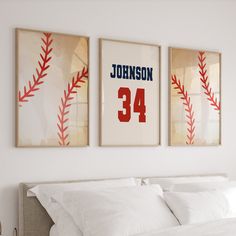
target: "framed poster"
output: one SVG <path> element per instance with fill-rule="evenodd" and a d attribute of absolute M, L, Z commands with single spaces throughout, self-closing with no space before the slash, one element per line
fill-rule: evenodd
<path fill-rule="evenodd" d="M 170 128 L 169 145 L 197 145 L 201 146 L 212 145 L 221 145 L 221 54 L 217 52 L 212 52 L 201 50 L 196 50 L 173 48 L 169 48 L 170 56 Z"/>
<path fill-rule="evenodd" d="M 159 145 L 160 141 L 160 63 L 160 46 L 156 45 L 104 39 L 100 39 L 100 69 L 101 91 L 100 101 L 101 129 L 100 145 L 105 146 L 154 146 Z"/>
<path fill-rule="evenodd" d="M 89 62 L 89 37 L 69 35 L 62 34 L 21 29 L 16 29 L 16 61 L 17 93 L 16 97 L 17 101 L 17 124 L 16 145 L 19 147 L 55 147 L 84 146 L 88 145 L 88 94 Z"/>

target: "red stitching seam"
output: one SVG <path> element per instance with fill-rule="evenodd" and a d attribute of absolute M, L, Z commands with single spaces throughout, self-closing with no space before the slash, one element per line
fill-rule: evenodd
<path fill-rule="evenodd" d="M 194 144 L 195 130 L 195 122 L 194 115 L 193 106 L 190 101 L 190 98 L 187 91 L 186 92 L 183 84 L 182 86 L 180 80 L 177 80 L 176 75 L 172 75 L 172 85 L 175 85 L 174 89 L 179 90 L 177 93 L 183 96 L 180 97 L 183 101 L 184 99 L 183 104 L 185 107 L 186 114 L 186 118 L 188 119 L 187 123 L 189 127 L 187 128 L 187 132 L 188 131 L 186 144 Z"/>
<path fill-rule="evenodd" d="M 81 86 L 77 84 L 81 83 L 85 83 L 86 82 L 82 79 L 84 78 L 88 78 L 88 69 L 84 67 L 81 73 L 79 71 L 77 74 L 76 80 L 74 76 L 71 83 L 68 83 L 67 90 L 68 91 L 64 90 L 64 97 L 61 98 L 61 103 L 59 106 L 59 114 L 57 115 L 58 119 L 58 121 L 57 125 L 59 132 L 58 130 L 59 144 L 61 146 L 67 146 L 71 143 L 68 141 L 67 140 L 70 134 L 66 134 L 68 127 L 66 124 L 68 122 L 69 118 L 67 118 L 68 113 L 69 115 L 69 111 L 68 109 L 71 105 L 70 101 L 73 99 L 73 94 L 76 94 L 78 91 L 75 89 L 81 87 Z"/>
<path fill-rule="evenodd" d="M 53 49 L 52 47 L 50 48 L 51 43 L 52 45 L 53 39 L 51 39 L 51 33 L 43 33 L 44 37 L 45 38 L 41 38 L 43 44 L 41 46 L 42 53 L 40 53 L 40 56 L 41 60 L 38 60 L 38 68 L 36 68 L 36 75 L 33 74 L 33 82 L 31 81 L 28 82 L 28 90 L 25 85 L 24 88 L 24 90 L 22 95 L 21 96 L 21 91 L 18 92 L 18 99 L 19 103 L 28 102 L 29 100 L 28 101 L 29 98 L 34 96 L 34 92 L 40 89 L 39 86 L 39 85 L 44 83 L 44 81 L 42 79 L 46 76 L 47 76 L 46 70 L 50 67 L 49 62 L 50 61 L 52 57 L 49 56 Z M 22 106 L 22 104 L 19 105 Z"/>
<path fill-rule="evenodd" d="M 205 59 L 206 60 L 205 52 L 203 51 L 199 51 L 199 53 L 198 57 L 199 61 L 198 65 L 200 70 L 199 69 L 199 74 L 201 75 L 200 79 L 202 83 L 202 86 L 205 91 L 204 93 L 207 95 L 207 99 L 210 101 L 210 105 L 214 107 L 215 110 L 220 111 L 221 107 L 220 102 L 217 101 L 217 97 L 216 99 L 213 91 L 212 93 L 212 89 L 210 86 L 208 79 L 206 65 Z"/>

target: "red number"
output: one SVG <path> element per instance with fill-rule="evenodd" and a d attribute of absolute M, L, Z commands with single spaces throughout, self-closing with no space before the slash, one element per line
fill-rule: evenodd
<path fill-rule="evenodd" d="M 145 100 L 145 94 L 144 96 L 145 90 L 143 89 L 138 88 L 136 92 L 136 94 L 134 102 L 134 112 L 140 113 L 139 114 L 139 122 L 146 122 L 146 114 L 145 116 L 146 111 Z"/>
<path fill-rule="evenodd" d="M 123 109 L 125 110 L 120 111 L 119 109 L 118 113 L 118 118 L 120 122 L 129 122 L 131 118 L 131 93 L 130 89 L 125 87 L 121 87 L 118 91 L 118 98 L 123 99 Z M 139 113 L 139 122 L 146 122 L 146 117 L 145 112 L 146 114 L 145 97 L 145 90 L 140 88 L 139 87 L 136 91 L 136 93 L 134 101 L 134 112 Z M 124 98 L 125 96 L 125 100 Z"/>
<path fill-rule="evenodd" d="M 118 111 L 118 118 L 120 121 L 121 122 L 129 122 L 129 121 L 131 117 L 131 106 L 130 108 L 131 94 L 130 89 L 128 88 L 121 87 L 118 91 L 118 98 L 124 98 L 125 95 L 125 100 L 123 100 L 123 109 L 125 109 L 125 113 L 124 111 Z"/>

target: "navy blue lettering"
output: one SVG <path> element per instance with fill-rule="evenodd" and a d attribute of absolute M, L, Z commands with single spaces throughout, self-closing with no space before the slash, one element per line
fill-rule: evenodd
<path fill-rule="evenodd" d="M 140 80 L 141 73 L 140 72 L 141 68 L 139 67 L 140 66 L 136 67 L 136 79 L 139 80 Z"/>
<path fill-rule="evenodd" d="M 122 66 L 121 65 L 117 65 L 117 78 L 120 78 L 118 79 L 122 78 Z"/>
<path fill-rule="evenodd" d="M 116 64 L 112 64 L 113 72 L 113 74 L 111 71 L 110 76 L 112 78 L 116 78 Z"/>
<path fill-rule="evenodd" d="M 142 80 L 146 80 L 146 68 L 144 67 L 142 67 L 141 76 Z"/>
<path fill-rule="evenodd" d="M 153 72 L 153 68 L 147 68 L 147 81 L 153 81 L 153 74 L 152 76 Z"/>
<path fill-rule="evenodd" d="M 123 65 L 123 77 L 124 79 L 128 79 L 128 71 L 129 67 L 127 65 Z"/>
<path fill-rule="evenodd" d="M 136 80 L 135 79 L 135 66 L 129 66 L 130 72 L 130 79 Z"/>
<path fill-rule="evenodd" d="M 138 80 L 149 81 L 153 81 L 153 69 L 152 67 L 148 67 L 132 66 L 128 65 L 112 64 L 112 68 L 110 73 L 110 77 L 112 78 L 125 79 Z"/>

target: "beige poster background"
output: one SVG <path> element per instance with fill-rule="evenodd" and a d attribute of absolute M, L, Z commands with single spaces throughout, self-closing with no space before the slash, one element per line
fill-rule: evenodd
<path fill-rule="evenodd" d="M 29 81 L 34 85 L 33 74 L 37 78 L 36 67 L 40 72 L 40 67 L 37 61 L 43 63 L 40 54 L 44 57 L 45 53 L 44 51 L 46 47 L 42 40 L 48 39 L 42 32 L 23 30 L 17 30 L 17 67 L 18 65 L 17 76 L 18 85 L 17 92 L 17 111 L 18 115 L 17 124 L 17 146 L 83 146 L 88 144 L 88 78 L 83 78 L 84 83 L 79 82 L 77 85 L 82 86 L 79 88 L 74 88 L 75 93 L 70 94 L 72 99 L 66 103 L 71 105 L 64 110 L 69 112 L 64 117 L 65 121 L 63 124 L 66 129 L 64 132 L 65 136 L 68 135 L 64 145 L 60 145 L 58 133 L 61 133 L 57 125 L 59 122 L 58 114 L 60 116 L 59 106 L 61 106 L 64 90 L 68 95 L 68 83 L 71 87 L 72 77 L 76 78 L 78 73 L 84 68 L 88 69 L 88 38 L 84 37 L 75 36 L 52 33 L 49 39 L 53 41 L 48 48 L 53 48 L 48 57 L 52 57 L 47 64 L 49 67 L 44 73 L 48 74 L 40 80 L 44 82 L 37 86 L 38 90 L 32 92 L 33 96 L 27 98 L 28 102 L 19 102 L 19 92 L 24 95 L 24 86 L 29 91 Z"/>
<path fill-rule="evenodd" d="M 184 89 L 187 94 L 191 104 L 193 117 L 192 120 L 194 123 L 192 126 L 194 129 L 192 133 L 193 139 L 192 145 L 220 145 L 220 114 L 221 110 L 220 101 L 220 53 L 208 52 L 193 50 L 170 48 L 170 64 L 171 68 L 170 75 L 170 110 L 170 145 L 186 145 L 190 144 L 187 135 L 191 136 L 188 130 L 191 130 L 189 114 L 188 108 L 186 104 L 186 100 L 182 99 L 183 95 L 177 85 L 173 81 L 173 76 L 176 76 L 177 82 L 179 81 L 181 85 L 184 85 Z M 201 81 L 202 76 L 200 72 L 204 75 L 203 81 Z"/>
<path fill-rule="evenodd" d="M 101 40 L 101 80 L 102 85 L 101 102 L 101 145 L 109 145 L 113 146 L 126 145 L 159 145 L 159 119 L 160 115 L 159 111 L 160 107 L 159 94 L 159 74 L 160 70 L 159 65 L 159 58 L 160 50 L 158 46 L 106 40 Z M 153 81 L 148 81 L 124 79 L 119 79 L 115 78 L 111 79 L 110 74 L 112 70 L 112 64 L 130 65 L 132 66 L 153 67 Z M 123 109 L 122 104 L 123 100 L 118 98 L 118 91 L 120 87 L 128 87 L 131 92 L 131 118 L 129 122 L 120 122 L 117 115 L 118 111 Z M 139 123 L 138 118 L 139 114 L 134 112 L 132 108 L 137 88 L 145 88 L 145 94 L 146 116 L 146 123 Z"/>

